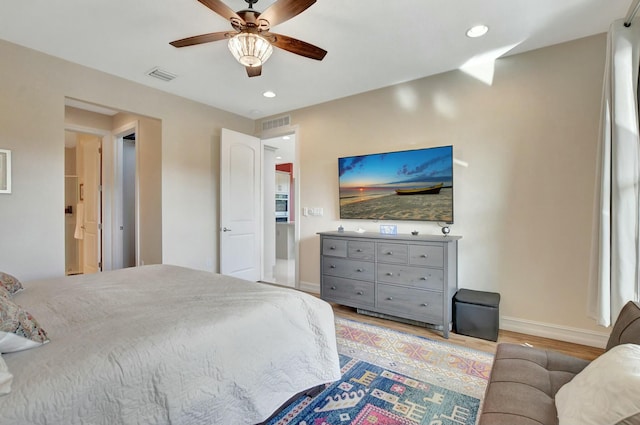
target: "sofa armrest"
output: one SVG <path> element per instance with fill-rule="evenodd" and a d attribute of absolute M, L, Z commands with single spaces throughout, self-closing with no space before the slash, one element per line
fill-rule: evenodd
<path fill-rule="evenodd" d="M 615 346 L 626 343 L 640 344 L 640 303 L 629 301 L 623 308 L 615 322 L 606 347 L 606 352 Z"/>

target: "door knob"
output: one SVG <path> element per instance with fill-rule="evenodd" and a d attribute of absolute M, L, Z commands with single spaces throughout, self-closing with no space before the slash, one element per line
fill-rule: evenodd
<path fill-rule="evenodd" d="M 222 230 L 224 232 L 228 232 L 232 230 L 226 227 L 225 226 Z"/>

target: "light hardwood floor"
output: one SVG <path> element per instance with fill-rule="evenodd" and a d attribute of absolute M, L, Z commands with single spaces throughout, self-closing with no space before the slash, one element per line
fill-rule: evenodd
<path fill-rule="evenodd" d="M 451 333 L 449 339 L 443 338 L 441 332 L 425 328 L 374 317 L 358 314 L 355 309 L 331 303 L 336 316 L 384 327 L 429 338 L 448 342 L 487 352 L 495 353 L 497 343 L 529 344 L 534 347 L 553 350 L 577 357 L 592 360 L 602 353 L 602 349 L 518 333 L 500 330 L 497 342 Z"/>

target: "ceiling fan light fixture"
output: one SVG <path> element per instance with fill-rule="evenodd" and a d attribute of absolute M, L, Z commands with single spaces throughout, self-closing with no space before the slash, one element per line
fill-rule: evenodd
<path fill-rule="evenodd" d="M 238 62 L 244 66 L 253 67 L 260 66 L 266 62 L 273 52 L 273 48 L 270 42 L 259 35 L 251 33 L 240 33 L 229 39 L 228 46 L 229 49 Z"/>

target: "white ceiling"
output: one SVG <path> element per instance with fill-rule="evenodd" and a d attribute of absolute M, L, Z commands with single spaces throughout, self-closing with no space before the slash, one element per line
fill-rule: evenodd
<path fill-rule="evenodd" d="M 276 159 L 275 163 L 278 164 L 295 163 L 296 157 L 295 151 L 296 143 L 295 145 L 296 138 L 296 134 L 291 134 L 283 137 L 281 136 L 267 139 L 263 139 L 264 144 L 271 147 L 276 148 Z"/>
<path fill-rule="evenodd" d="M 626 15 L 632 0 L 320 0 L 298 16 L 273 28 L 272 31 L 311 43 L 328 51 L 324 61 L 318 62 L 275 48 L 260 77 L 248 78 L 244 69 L 231 55 L 224 41 L 177 49 L 168 44 L 174 40 L 200 34 L 231 29 L 229 23 L 196 0 L 66 0 L 62 1 L 22 0 L 0 2 L 0 38 L 18 44 L 127 79 L 251 118 L 256 119 L 459 68 L 472 59 L 487 54 L 514 54 L 607 31 L 611 22 Z M 145 73 L 157 66 L 179 76 L 173 81 L 165 82 L 149 77 Z M 465 30 L 479 22 L 491 27 L 486 37 L 472 39 L 465 36 Z M 225 0 L 226 4 L 234 10 L 246 9 L 247 5 L 243 0 Z M 264 11 L 275 0 L 260 0 L 254 8 Z M 261 95 L 266 90 L 273 90 L 278 96 L 269 100 Z"/>

